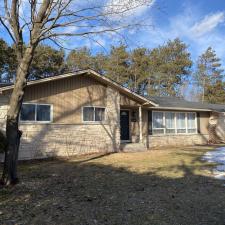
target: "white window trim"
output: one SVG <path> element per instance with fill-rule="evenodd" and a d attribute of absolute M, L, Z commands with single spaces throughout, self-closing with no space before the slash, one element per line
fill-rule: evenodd
<path fill-rule="evenodd" d="M 82 116 L 82 122 L 85 123 L 98 124 L 106 122 L 106 116 L 107 112 L 106 111 L 106 107 L 98 106 L 89 105 L 87 106 L 83 106 L 82 109 L 82 113 L 81 118 Z M 84 108 L 90 108 L 90 107 L 94 108 L 94 120 L 92 121 L 84 121 Z M 95 121 L 95 108 L 100 108 L 105 110 L 104 116 L 104 120 L 100 121 Z"/>
<path fill-rule="evenodd" d="M 175 117 L 174 115 L 174 128 L 166 128 L 166 116 L 165 116 L 166 112 L 164 114 L 164 118 L 165 118 L 164 121 L 164 125 L 165 123 L 164 127 L 165 125 L 165 134 L 169 134 L 170 133 L 166 133 L 166 130 L 175 130 L 175 132 L 170 134 L 174 134 L 176 133 L 176 113 L 169 111 L 167 111 L 167 112 L 174 113 Z"/>
<path fill-rule="evenodd" d="M 34 103 L 30 102 L 26 102 L 21 104 L 27 105 L 25 104 L 30 105 L 35 105 L 35 120 L 25 120 L 27 121 L 21 120 L 20 116 L 21 118 L 21 114 L 20 112 L 19 119 L 20 123 L 23 124 L 28 124 L 32 123 L 45 124 L 52 123 L 53 121 L 53 104 L 41 103 Z M 37 105 L 45 105 L 50 106 L 50 121 L 37 121 Z"/>
<path fill-rule="evenodd" d="M 180 111 L 154 111 L 153 109 L 152 114 L 152 135 L 158 136 L 163 135 L 191 135 L 196 134 L 198 133 L 197 114 L 196 112 L 192 112 L 190 111 L 186 112 Z M 167 112 L 175 113 L 175 128 L 167 128 L 168 129 L 175 129 L 175 133 L 166 133 L 166 126 L 165 119 L 166 121 L 165 114 Z M 185 128 L 183 128 L 187 131 L 184 133 L 177 133 L 177 113 L 185 113 Z M 153 114 L 158 112 L 163 113 L 163 128 L 154 128 L 153 123 Z M 188 125 L 187 120 L 188 122 L 187 115 L 189 113 L 194 113 L 195 115 L 195 128 L 192 128 L 196 130 L 196 131 L 192 133 L 188 133 Z M 163 130 L 163 133 L 155 134 L 154 134 L 153 130 Z"/>

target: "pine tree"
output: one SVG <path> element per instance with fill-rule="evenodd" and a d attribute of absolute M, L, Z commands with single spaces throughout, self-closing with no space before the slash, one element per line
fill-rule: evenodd
<path fill-rule="evenodd" d="M 73 71 L 85 69 L 92 68 L 94 64 L 91 52 L 87 47 L 81 47 L 83 48 L 78 48 L 71 51 L 68 56 L 66 60 L 68 70 Z"/>
<path fill-rule="evenodd" d="M 12 81 L 13 74 L 15 71 L 16 65 L 15 60 L 16 62 L 16 59 L 13 48 L 7 44 L 4 40 L 0 39 L 0 82 L 8 82 Z"/>
<path fill-rule="evenodd" d="M 137 48 L 132 51 L 130 55 L 130 70 L 129 68 L 130 76 L 129 87 L 134 91 L 140 94 L 145 94 L 147 85 L 148 83 L 148 79 L 147 79 L 150 75 L 150 68 L 149 51 L 145 48 Z"/>
<path fill-rule="evenodd" d="M 127 84 L 129 81 L 129 64 L 130 66 L 129 59 L 129 54 L 126 49 L 126 46 L 121 44 L 121 45 L 117 47 L 113 46 L 111 48 L 110 54 L 108 55 L 104 69 L 106 73 L 106 76 L 123 85 Z"/>
<path fill-rule="evenodd" d="M 167 45 L 160 46 L 151 50 L 150 54 L 151 72 L 151 76 L 149 79 L 148 93 L 154 93 L 158 95 L 162 95 L 175 96 L 179 95 L 180 91 L 180 87 L 182 86 L 184 82 L 190 75 L 190 69 L 192 65 L 192 62 L 190 58 L 190 54 L 187 49 L 187 45 L 178 38 L 172 41 L 170 40 L 165 44 Z"/>
<path fill-rule="evenodd" d="M 39 45 L 36 49 L 34 55 L 33 60 L 30 67 L 29 74 L 29 79 L 34 79 L 47 77 L 57 75 L 64 72 L 65 70 L 64 55 L 64 51 L 55 49 L 47 45 Z"/>
<path fill-rule="evenodd" d="M 225 86 L 223 81 L 224 75 L 223 73 L 224 71 L 221 67 L 220 59 L 217 56 L 215 51 L 210 47 L 200 56 L 199 57 L 197 63 L 197 70 L 194 77 L 196 81 L 199 88 L 201 99 L 202 102 L 219 103 L 221 103 L 225 101 Z"/>

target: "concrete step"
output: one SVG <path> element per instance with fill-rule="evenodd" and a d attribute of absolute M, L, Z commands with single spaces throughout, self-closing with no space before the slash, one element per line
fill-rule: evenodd
<path fill-rule="evenodd" d="M 126 152 L 135 152 L 146 151 L 147 149 L 147 147 L 142 143 L 121 143 L 120 148 L 121 151 Z"/>

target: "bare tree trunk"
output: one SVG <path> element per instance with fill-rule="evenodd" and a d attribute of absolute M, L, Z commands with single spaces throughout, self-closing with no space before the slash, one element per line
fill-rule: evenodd
<path fill-rule="evenodd" d="M 19 115 L 23 99 L 24 93 L 24 89 L 26 85 L 26 80 L 28 76 L 30 66 L 32 59 L 35 46 L 27 47 L 27 48 L 18 66 L 17 71 L 16 77 L 15 86 L 11 95 L 8 112 L 7 113 L 6 129 L 7 147 L 5 153 L 4 169 L 2 176 L 2 181 L 4 185 L 9 185 L 14 184 L 18 182 L 17 171 L 17 163 L 20 140 L 22 133 L 19 129 L 18 125 Z"/>

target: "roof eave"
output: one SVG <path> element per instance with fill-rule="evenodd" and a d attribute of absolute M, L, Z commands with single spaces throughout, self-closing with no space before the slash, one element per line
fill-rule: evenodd
<path fill-rule="evenodd" d="M 88 71 L 89 75 L 94 74 L 94 76 L 96 76 L 101 79 L 112 85 L 117 88 L 136 97 L 138 99 L 144 102 L 143 105 L 150 104 L 154 106 L 158 106 L 159 105 L 154 102 L 145 98 L 145 97 L 140 96 L 142 95 L 137 94 L 129 89 L 110 79 L 106 77 L 101 75 L 93 70 L 89 69 Z"/>
<path fill-rule="evenodd" d="M 77 75 L 88 74 L 88 75 L 92 75 L 99 78 L 100 79 L 115 87 L 121 91 L 122 91 L 133 96 L 144 104 L 150 104 L 154 106 L 158 106 L 159 105 L 154 102 L 149 100 L 133 92 L 127 88 L 114 81 L 109 79 L 109 78 L 103 76 L 91 69 L 86 69 L 88 70 L 83 70 L 71 73 L 64 74 L 53 77 L 45 78 L 39 80 L 31 81 L 27 82 L 27 86 L 30 86 L 42 83 L 48 82 L 54 80 L 58 80 L 70 77 Z M 14 88 L 14 85 L 10 85 L 12 86 L 8 86 L 0 88 L 0 94 L 1 94 L 5 91 L 10 90 Z"/>
<path fill-rule="evenodd" d="M 216 111 L 211 109 L 206 109 L 192 108 L 178 107 L 163 107 L 157 106 L 159 107 L 152 107 L 152 109 L 163 110 L 182 110 L 189 111 L 187 110 L 191 111 L 189 110 L 196 111 L 204 111 L 209 112 Z"/>

